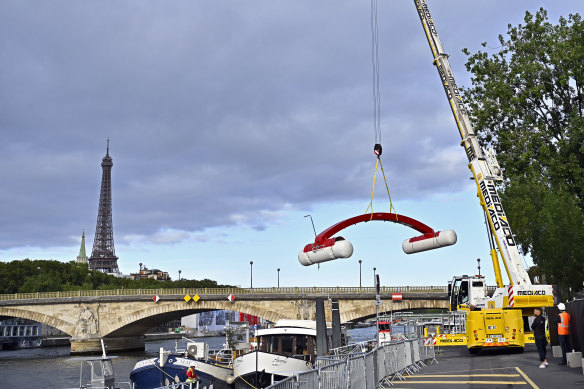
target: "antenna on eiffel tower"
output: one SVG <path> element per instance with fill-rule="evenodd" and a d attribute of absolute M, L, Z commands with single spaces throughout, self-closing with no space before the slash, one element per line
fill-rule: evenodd
<path fill-rule="evenodd" d="M 113 234 L 112 209 L 111 178 L 111 172 L 113 165 L 113 161 L 109 154 L 109 137 L 107 143 L 106 155 L 102 160 L 102 179 L 97 221 L 92 253 L 89 259 L 89 269 L 109 273 L 119 274 L 119 269 L 117 263 L 118 258 L 115 253 Z"/>

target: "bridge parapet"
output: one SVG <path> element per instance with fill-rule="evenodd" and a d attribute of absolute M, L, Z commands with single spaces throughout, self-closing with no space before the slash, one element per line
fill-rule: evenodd
<path fill-rule="evenodd" d="M 158 289 L 127 289 L 60 291 L 52 292 L 28 293 L 0 294 L 0 301 L 13 300 L 27 300 L 84 297 L 129 296 L 150 296 L 157 295 L 161 296 L 184 295 L 225 296 L 232 294 L 236 296 L 271 295 L 301 295 L 305 296 L 348 295 L 356 296 L 361 295 L 375 295 L 375 288 L 371 287 L 273 287 L 269 288 L 180 288 Z M 443 286 L 385 286 L 380 289 L 381 294 L 400 293 L 447 293 L 447 287 Z"/>

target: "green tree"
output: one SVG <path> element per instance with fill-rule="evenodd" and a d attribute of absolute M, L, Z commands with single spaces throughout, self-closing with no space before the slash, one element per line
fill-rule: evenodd
<path fill-rule="evenodd" d="M 68 263 L 52 260 L 34 260 L 27 259 L 8 262 L 0 262 L 0 294 L 64 291 L 101 289 L 106 290 L 126 288 L 124 289 L 151 289 L 174 288 L 206 288 L 231 287 L 227 285 L 220 285 L 215 281 L 207 279 L 200 280 L 162 281 L 151 279 L 145 279 L 141 281 L 118 277 L 95 271 L 90 271 L 86 264 L 78 264 L 72 261 Z"/>
<path fill-rule="evenodd" d="M 507 185 L 501 197 L 506 208 L 506 212 L 523 252 L 530 252 L 536 266 L 535 275 L 545 275 L 547 283 L 563 286 L 564 297 L 568 287 L 572 287 L 572 294 L 580 290 L 584 279 L 584 214 L 576 201 L 575 196 L 562 189 L 554 189 L 545 184 L 534 182 L 526 178 L 518 178 Z"/>
<path fill-rule="evenodd" d="M 472 74 L 472 87 L 463 90 L 475 129 L 483 145 L 494 146 L 500 163 L 508 180 L 502 186 L 502 197 L 510 222 L 524 253 L 530 253 L 540 273 L 546 275 L 548 282 L 581 289 L 584 274 L 584 25 L 581 16 L 577 14 L 561 17 L 557 24 L 549 23 L 546 10 L 541 8 L 534 14 L 526 12 L 523 24 L 516 26 L 509 25 L 506 36 L 499 35 L 500 47 L 491 54 L 482 50 L 471 55 L 467 49 L 463 50 L 468 56 L 466 67 Z"/>

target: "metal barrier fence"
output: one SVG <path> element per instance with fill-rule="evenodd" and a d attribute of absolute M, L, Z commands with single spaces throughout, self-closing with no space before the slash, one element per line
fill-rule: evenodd
<path fill-rule="evenodd" d="M 372 389 L 390 386 L 394 379 L 404 380 L 403 374 L 412 374 L 420 370 L 427 361 L 435 361 L 434 346 L 424 346 L 424 339 L 395 341 L 376 348 L 368 352 L 333 356 L 317 359 L 316 368 L 307 372 L 298 373 L 268 387 L 267 389 Z"/>
<path fill-rule="evenodd" d="M 83 290 L 50 292 L 28 293 L 0 294 L 0 300 L 22 300 L 50 298 L 92 297 L 109 296 L 144 296 L 156 294 L 160 296 L 183 296 L 187 293 L 191 295 L 197 294 L 205 296 L 226 296 L 230 294 L 239 295 L 283 295 L 287 294 L 302 295 L 350 295 L 369 294 L 374 295 L 376 292 L 375 287 L 273 287 L 271 288 L 184 288 L 162 289 L 124 289 L 102 290 Z M 447 293 L 447 287 L 443 286 L 386 286 L 381 288 L 381 293 L 393 293 L 397 292 L 406 293 Z"/>

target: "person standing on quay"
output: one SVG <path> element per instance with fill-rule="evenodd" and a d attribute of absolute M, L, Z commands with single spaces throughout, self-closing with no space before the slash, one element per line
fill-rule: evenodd
<path fill-rule="evenodd" d="M 566 365 L 567 363 L 566 355 L 567 351 L 570 347 L 569 336 L 569 326 L 570 316 L 565 310 L 565 306 L 563 303 L 559 303 L 557 306 L 560 311 L 557 319 L 558 327 L 558 339 L 561 347 L 562 353 L 562 363 L 559 365 Z"/>
<path fill-rule="evenodd" d="M 540 368 L 545 368 L 548 364 L 546 356 L 546 348 L 547 344 L 545 326 L 546 319 L 542 314 L 542 310 L 539 308 L 534 308 L 534 319 L 532 323 L 531 327 L 534 333 L 534 337 L 536 346 L 539 354 L 540 362 Z"/>

